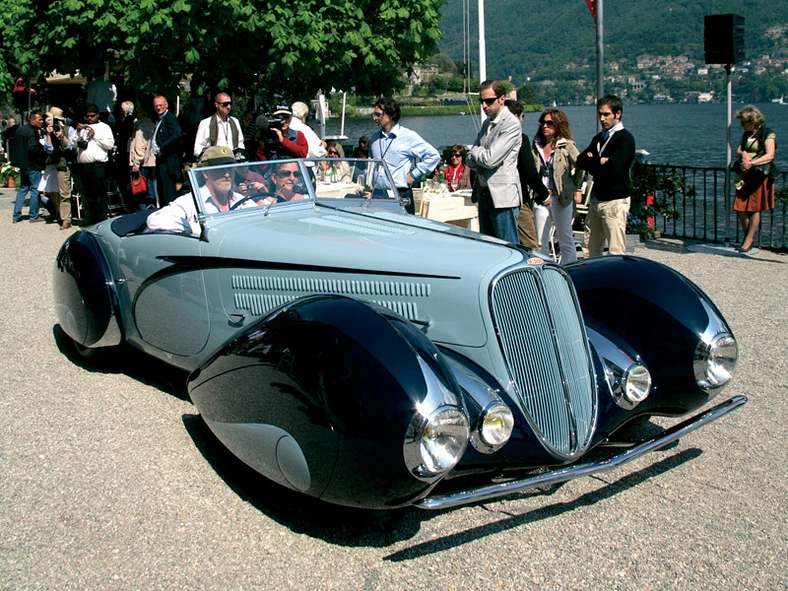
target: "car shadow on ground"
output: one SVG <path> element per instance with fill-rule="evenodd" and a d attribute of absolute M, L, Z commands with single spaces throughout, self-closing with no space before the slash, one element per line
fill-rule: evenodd
<path fill-rule="evenodd" d="M 257 473 L 233 455 L 215 436 L 199 414 L 182 416 L 184 425 L 195 445 L 220 478 L 243 500 L 249 503 L 262 513 L 293 531 L 321 539 L 329 543 L 349 547 L 373 547 L 384 548 L 413 538 L 420 531 L 422 523 L 454 509 L 429 511 L 413 508 L 402 508 L 390 510 L 369 510 L 333 505 L 283 487 Z M 541 508 L 521 515 L 502 512 L 507 518 L 496 522 L 473 528 L 408 548 L 385 557 L 391 561 L 403 561 L 440 551 L 531 522 L 556 516 L 583 506 L 592 505 L 695 458 L 702 454 L 701 450 L 690 449 L 671 456 L 573 501 L 545 505 L 545 500 L 559 490 L 564 483 L 528 490 L 506 497 L 507 501 L 524 501 L 530 498 L 541 499 Z M 609 450 L 591 452 L 583 461 L 599 461 L 617 452 Z M 639 430 L 640 439 L 663 429 L 649 423 Z M 477 504 L 495 512 L 501 512 L 496 500 Z M 677 442 L 662 449 L 675 447 Z"/>
<path fill-rule="evenodd" d="M 79 353 L 70 337 L 65 333 L 60 325 L 56 323 L 52 330 L 54 340 L 59 350 L 71 363 L 90 372 L 107 373 L 122 373 L 142 383 L 159 389 L 170 395 L 182 400 L 189 401 L 187 386 L 188 372 L 168 365 L 124 343 L 115 347 L 96 349 L 94 356 L 86 357 Z"/>

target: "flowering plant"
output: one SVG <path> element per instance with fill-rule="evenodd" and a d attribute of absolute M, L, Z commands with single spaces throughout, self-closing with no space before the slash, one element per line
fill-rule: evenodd
<path fill-rule="evenodd" d="M 9 178 L 14 178 L 17 187 L 20 181 L 20 172 L 19 168 L 13 166 L 7 162 L 2 162 L 0 165 L 0 186 L 7 186 Z"/>

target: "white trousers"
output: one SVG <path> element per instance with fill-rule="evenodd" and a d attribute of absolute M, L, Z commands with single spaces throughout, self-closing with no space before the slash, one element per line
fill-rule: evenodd
<path fill-rule="evenodd" d="M 576 248 L 572 227 L 574 208 L 571 202 L 565 207 L 560 206 L 555 196 L 550 206 L 534 205 L 534 220 L 537 238 L 541 253 L 547 256 L 551 256 L 550 247 L 550 238 L 551 226 L 555 225 L 556 231 L 555 236 L 559 244 L 561 255 L 560 264 L 568 264 L 577 261 Z"/>

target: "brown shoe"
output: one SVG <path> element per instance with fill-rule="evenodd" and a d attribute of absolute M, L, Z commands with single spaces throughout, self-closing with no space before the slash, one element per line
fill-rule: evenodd
<path fill-rule="evenodd" d="M 67 230 L 71 228 L 72 226 L 72 224 L 68 222 L 64 222 L 60 227 L 60 230 Z"/>
<path fill-rule="evenodd" d="M 45 219 L 42 217 L 40 216 L 29 220 L 31 224 L 32 223 L 45 222 Z"/>

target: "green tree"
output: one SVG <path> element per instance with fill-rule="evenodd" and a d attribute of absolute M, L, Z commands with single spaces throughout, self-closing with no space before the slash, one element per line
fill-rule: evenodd
<path fill-rule="evenodd" d="M 118 65 L 132 86 L 147 91 L 173 89 L 182 77 L 191 76 L 198 84 L 204 82 L 211 87 L 308 95 L 320 89 L 335 88 L 373 94 L 387 93 L 401 85 L 400 77 L 406 67 L 435 54 L 440 36 L 440 0 L 183 0 L 0 0 L 0 8 L 5 16 L 2 26 L 4 43 L 0 53 L 0 66 L 5 77 L 11 68 L 33 78 L 55 69 L 62 73 L 93 73 L 108 60 Z"/>
<path fill-rule="evenodd" d="M 527 84 L 518 89 L 518 99 L 524 104 L 537 104 L 537 96 L 536 89 L 531 84 Z"/>

